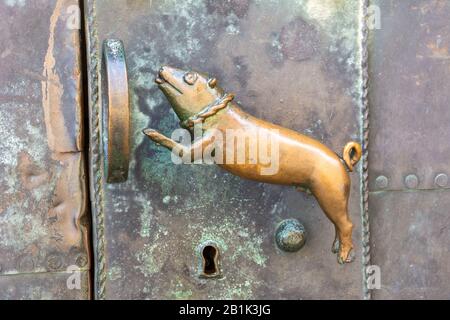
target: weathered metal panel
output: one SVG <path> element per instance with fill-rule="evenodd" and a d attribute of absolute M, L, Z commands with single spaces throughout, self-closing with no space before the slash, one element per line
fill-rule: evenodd
<path fill-rule="evenodd" d="M 449 267 L 450 255 L 449 245 L 450 239 L 449 225 L 450 219 L 448 212 L 450 204 L 450 198 L 448 189 L 438 191 L 396 192 L 383 192 L 371 193 L 370 200 L 372 222 L 371 226 L 372 234 L 372 257 L 373 263 L 380 266 L 382 285 L 380 290 L 373 290 L 374 299 L 448 299 L 450 295 L 450 271 Z"/>
<path fill-rule="evenodd" d="M 372 43 L 370 55 L 371 121 L 370 190 L 389 190 L 450 188 L 450 184 L 446 176 L 450 175 L 450 131 L 448 125 L 450 121 L 450 110 L 449 106 L 450 96 L 449 46 L 450 40 L 450 2 L 446 1 L 372 1 L 380 7 L 381 29 L 372 31 Z"/>
<path fill-rule="evenodd" d="M 14 298 L 23 299 L 44 297 L 77 298 L 88 298 L 89 277 L 87 271 L 90 265 L 88 235 L 89 225 L 86 192 L 85 165 L 82 138 L 82 98 L 80 50 L 79 7 L 76 0 L 52 1 L 0 1 L 0 28 L 1 32 L 0 61 L 0 132 L 2 137 L 0 141 L 0 288 L 0 298 Z M 84 273 L 81 290 L 70 291 L 65 284 L 67 266 L 77 265 Z"/>
<path fill-rule="evenodd" d="M 448 51 L 450 38 L 450 3 L 446 1 L 384 1 L 371 1 L 380 8 L 381 30 L 372 30 L 372 39 L 370 48 L 370 122 L 371 126 L 369 171 L 370 175 L 370 208 L 372 243 L 372 263 L 381 267 L 381 289 L 372 291 L 375 298 L 394 299 L 447 299 L 450 293 L 449 254 L 448 246 L 450 234 L 448 229 L 449 213 L 448 175 L 450 171 L 450 129 L 449 125 L 450 117 L 450 68 Z"/>
<path fill-rule="evenodd" d="M 90 271 L 81 271 L 78 276 L 80 280 L 80 285 L 79 289 L 68 290 L 67 281 L 69 276 L 66 272 L 46 273 L 17 274 L 0 276 L 1 298 L 4 299 L 13 300 L 22 299 L 45 300 L 83 300 L 90 296 Z"/>
<path fill-rule="evenodd" d="M 245 181 L 213 166 L 177 166 L 171 162 L 169 153 L 155 146 L 144 138 L 141 130 L 148 127 L 156 128 L 169 135 L 179 124 L 168 103 L 152 81 L 161 63 L 208 72 L 221 79 L 221 86 L 234 93 L 245 110 L 259 117 L 312 136 L 338 151 L 350 139 L 359 140 L 360 126 L 360 76 L 359 1 L 255 1 L 240 0 L 226 1 L 89 1 L 86 6 L 88 37 L 90 83 L 92 192 L 96 222 L 96 293 L 99 298 L 146 298 L 157 299 L 180 298 L 198 299 L 215 298 L 271 298 L 294 299 L 331 298 L 361 298 L 362 278 L 361 265 L 359 176 L 352 175 L 350 214 L 355 225 L 356 261 L 352 264 L 340 267 L 330 251 L 334 236 L 333 227 L 313 199 L 290 188 Z M 119 184 L 105 184 L 102 173 L 101 127 L 99 121 L 101 98 L 100 45 L 105 38 L 123 39 L 127 58 L 132 115 L 132 152 L 128 182 Z M 276 248 L 274 233 L 279 222 L 287 218 L 298 218 L 306 227 L 308 238 L 302 250 L 293 254 L 282 253 Z M 198 276 L 198 246 L 208 240 L 215 241 L 220 249 L 222 279 L 203 279 Z"/>

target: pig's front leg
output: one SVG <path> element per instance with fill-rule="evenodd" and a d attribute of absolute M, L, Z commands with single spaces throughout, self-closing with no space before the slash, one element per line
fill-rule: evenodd
<path fill-rule="evenodd" d="M 177 146 L 183 147 L 175 141 L 165 136 L 159 132 L 153 129 L 146 129 L 142 132 L 153 141 L 158 144 L 163 146 L 170 150 L 172 150 Z"/>
<path fill-rule="evenodd" d="M 202 157 L 204 148 L 205 148 L 214 141 L 213 137 L 209 135 L 205 135 L 201 140 L 196 141 L 189 147 L 184 146 L 177 142 L 165 136 L 159 132 L 153 129 L 146 129 L 142 132 L 146 135 L 153 141 L 158 144 L 163 146 L 171 151 L 175 149 L 180 157 L 190 154 L 191 161 L 200 160 L 195 158 L 199 156 Z M 177 152 L 180 151 L 180 153 Z"/>

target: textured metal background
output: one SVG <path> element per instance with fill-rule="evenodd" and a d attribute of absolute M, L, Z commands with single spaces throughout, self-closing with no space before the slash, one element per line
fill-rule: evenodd
<path fill-rule="evenodd" d="M 443 191 L 397 192 L 371 193 L 370 197 L 372 241 L 372 262 L 380 266 L 382 285 L 381 290 L 373 290 L 374 299 L 448 299 L 450 295 L 450 272 L 449 268 L 450 254 L 448 244 L 450 240 L 448 208 L 450 204 L 449 191 Z"/>
<path fill-rule="evenodd" d="M 425 1 L 374 1 L 381 9 L 381 29 L 372 31 L 372 48 L 370 53 L 371 77 L 371 143 L 372 149 L 370 161 L 371 190 L 403 190 L 408 188 L 405 179 L 408 175 L 415 175 L 418 181 L 416 189 L 436 189 L 441 187 L 435 184 L 436 176 L 440 174 L 450 175 L 450 132 L 449 128 L 450 118 L 449 102 L 450 98 L 449 44 L 450 40 L 450 1 Z M 376 183 L 376 179 L 381 175 L 388 179 L 387 187 Z M 450 182 L 443 186 L 449 189 Z"/>
<path fill-rule="evenodd" d="M 416 299 L 433 298 L 448 299 L 450 295 L 449 246 L 450 235 L 449 192 L 445 177 L 450 173 L 450 57 L 449 53 L 450 31 L 450 1 L 402 1 L 371 1 L 381 9 L 381 30 L 373 30 L 370 53 L 371 140 L 370 157 L 370 208 L 372 239 L 372 263 L 381 266 L 382 290 L 373 290 L 374 298 Z"/>
<path fill-rule="evenodd" d="M 245 181 L 211 166 L 173 166 L 169 153 L 144 139 L 140 129 L 154 127 L 169 135 L 179 122 L 162 94 L 153 83 L 155 71 L 164 63 L 210 72 L 228 92 L 233 92 L 247 112 L 320 139 L 339 153 L 349 139 L 359 140 L 361 111 L 366 126 L 369 119 L 361 102 L 365 95 L 364 86 L 365 49 L 361 47 L 360 4 L 366 2 L 330 0 L 322 1 L 193 0 L 125 1 L 88 0 L 86 5 L 91 143 L 90 164 L 96 271 L 95 288 L 97 298 L 148 298 L 152 299 L 261 298 L 301 299 L 370 297 L 363 288 L 361 266 L 369 261 L 381 267 L 381 290 L 372 290 L 372 298 L 448 298 L 450 291 L 448 189 L 449 161 L 449 31 L 450 5 L 447 1 L 369 1 L 380 8 L 381 30 L 370 30 L 370 180 L 371 254 L 362 259 L 360 189 L 358 173 L 353 174 L 350 212 L 355 225 L 356 262 L 340 267 L 330 249 L 335 230 L 312 198 L 289 188 Z M 68 28 L 76 0 L 42 1 L 0 1 L 0 134 L 0 299 L 89 299 L 90 279 L 89 239 L 82 120 L 82 98 L 79 29 Z M 126 183 L 107 185 L 103 182 L 100 113 L 101 97 L 101 41 L 112 37 L 124 40 L 130 77 L 133 134 L 130 178 Z M 274 233 L 279 222 L 287 218 L 297 218 L 305 225 L 308 235 L 306 246 L 296 254 L 281 253 L 275 246 Z M 221 252 L 222 279 L 199 279 L 197 246 L 209 240 L 216 241 Z M 68 290 L 66 268 L 72 264 L 81 267 L 82 290 Z M 365 232 L 363 242 L 367 254 L 369 237 Z"/>
<path fill-rule="evenodd" d="M 254 1 L 241 0 L 225 1 L 87 1 L 91 120 L 93 192 L 96 222 L 96 293 L 99 298 L 144 298 L 159 299 L 182 298 L 271 298 L 294 299 L 327 298 L 360 298 L 362 285 L 360 231 L 360 208 L 359 175 L 353 173 L 350 211 L 355 227 L 356 260 L 352 265 L 339 266 L 330 251 L 334 235 L 333 227 L 312 198 L 289 188 L 244 181 L 213 166 L 177 166 L 172 163 L 168 152 L 157 147 L 145 139 L 141 132 L 142 128 L 153 127 L 169 135 L 179 124 L 166 100 L 153 82 L 155 73 L 162 63 L 209 72 L 218 78 L 221 86 L 234 93 L 245 110 L 255 115 L 317 138 L 340 153 L 344 144 L 351 139 L 360 140 L 360 90 L 359 1 Z M 132 160 L 128 182 L 120 184 L 104 185 L 101 176 L 101 149 L 98 145 L 101 130 L 98 126 L 100 68 L 100 44 L 106 37 L 124 40 L 127 59 L 132 108 Z M 275 226 L 285 218 L 298 218 L 306 227 L 308 234 L 306 246 L 298 253 L 286 254 L 277 250 L 274 239 Z M 197 246 L 207 240 L 216 241 L 221 251 L 223 279 L 200 279 L 197 274 L 198 262 Z"/>
<path fill-rule="evenodd" d="M 66 27 L 74 9 L 79 8 L 76 0 L 58 1 L 0 1 L 0 135 L 0 241 L 0 299 L 61 299 L 68 298 L 85 299 L 89 297 L 89 272 L 90 268 L 88 230 L 90 225 L 87 209 L 85 167 L 82 138 L 82 98 L 80 54 L 80 30 Z M 65 284 L 69 275 L 66 270 L 69 265 L 80 266 L 82 282 L 80 290 L 69 290 Z"/>

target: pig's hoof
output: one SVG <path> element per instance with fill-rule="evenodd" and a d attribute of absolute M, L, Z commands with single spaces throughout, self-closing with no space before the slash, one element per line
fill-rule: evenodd
<path fill-rule="evenodd" d="M 342 254 L 341 252 L 338 256 L 338 262 L 339 264 L 343 264 L 350 263 L 354 261 L 354 255 L 353 250 L 350 250 L 347 254 Z"/>
<path fill-rule="evenodd" d="M 331 250 L 333 254 L 337 254 L 339 252 L 340 242 L 339 244 L 339 239 L 335 239 L 332 246 Z"/>

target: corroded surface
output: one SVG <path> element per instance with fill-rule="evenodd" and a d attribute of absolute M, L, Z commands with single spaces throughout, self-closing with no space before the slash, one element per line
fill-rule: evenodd
<path fill-rule="evenodd" d="M 371 1 L 381 7 L 381 30 L 373 30 L 370 53 L 371 97 L 370 198 L 370 209 L 372 237 L 372 263 L 381 266 L 381 290 L 373 290 L 374 298 L 391 299 L 448 299 L 450 291 L 449 256 L 448 244 L 450 240 L 449 221 L 449 191 L 440 189 L 448 188 L 448 175 L 450 171 L 450 126 L 450 95 L 449 43 L 450 39 L 450 1 Z"/>
<path fill-rule="evenodd" d="M 67 279 L 71 275 L 65 272 L 26 274 L 5 275 L 0 278 L 1 298 L 11 300 L 22 299 L 45 300 L 83 300 L 89 297 L 90 292 L 89 277 L 90 279 L 89 271 L 82 271 L 80 274 L 80 289 L 68 290 L 67 287 Z"/>
<path fill-rule="evenodd" d="M 382 190 L 429 189 L 443 188 L 435 184 L 435 178 L 440 174 L 450 175 L 450 132 L 448 125 L 450 121 L 450 80 L 449 63 L 450 27 L 448 23 L 450 16 L 450 1 L 430 1 L 424 0 L 411 2 L 407 1 L 372 1 L 381 8 L 381 30 L 373 30 L 370 56 L 371 80 L 371 130 L 370 187 L 373 191 L 382 189 L 376 183 L 377 176 L 384 175 L 390 183 Z M 446 183 L 445 188 L 450 188 Z"/>
<path fill-rule="evenodd" d="M 106 298 L 226 298 L 280 298 L 289 299 L 328 298 L 357 298 L 361 296 L 360 224 L 359 186 L 357 174 L 352 177 L 352 188 L 349 210 L 355 223 L 356 263 L 337 269 L 334 256 L 329 253 L 333 237 L 333 228 L 311 196 L 300 194 L 294 189 L 245 181 L 212 166 L 178 166 L 173 164 L 168 153 L 144 139 L 141 130 L 151 126 L 168 135 L 178 126 L 176 117 L 154 83 L 154 74 L 163 63 L 188 68 L 200 68 L 219 78 L 247 109 L 254 115 L 311 136 L 339 151 L 349 139 L 359 140 L 359 89 L 358 3 L 347 1 L 244 1 L 233 0 L 225 2 L 213 1 L 96 1 L 99 42 L 108 37 L 124 40 L 127 56 L 132 114 L 132 154 L 129 179 L 125 184 L 104 185 Z M 298 218 L 308 231 L 308 242 L 297 254 L 282 253 L 275 245 L 275 231 L 279 223 L 286 218 Z M 221 279 L 198 278 L 198 246 L 209 240 L 214 241 L 220 249 Z"/>
<path fill-rule="evenodd" d="M 306 241 L 306 232 L 303 225 L 296 219 L 286 219 L 280 223 L 276 230 L 275 239 L 278 246 L 281 250 L 288 252 L 295 252 L 301 249 L 304 245 Z"/>
<path fill-rule="evenodd" d="M 82 141 L 82 99 L 80 67 L 80 30 L 68 28 L 67 20 L 71 17 L 69 7 L 74 4 L 77 8 L 77 1 L 62 1 L 31 2 L 19 1 L 0 1 L 0 25 L 2 42 L 0 56 L 0 130 L 2 137 L 0 141 L 0 288 L 0 298 L 42 298 L 46 297 L 87 298 L 89 285 L 87 273 L 82 277 L 82 290 L 68 291 L 65 281 L 69 275 L 64 273 L 69 265 L 77 265 L 83 270 L 89 270 L 87 205 L 86 200 L 85 168 Z"/>
<path fill-rule="evenodd" d="M 450 293 L 450 271 L 448 267 L 450 256 L 448 245 L 450 238 L 448 209 L 450 205 L 450 194 L 448 190 L 441 190 L 437 191 L 399 192 L 388 192 L 372 193 L 370 197 L 372 240 L 374 244 L 372 252 L 372 262 L 380 267 L 381 273 L 381 289 L 372 291 L 374 299 L 447 299 Z"/>

